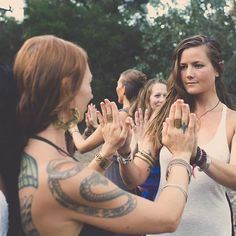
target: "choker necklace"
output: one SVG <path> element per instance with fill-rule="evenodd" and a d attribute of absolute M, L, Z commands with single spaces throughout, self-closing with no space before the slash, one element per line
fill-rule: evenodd
<path fill-rule="evenodd" d="M 215 106 L 210 109 L 206 111 L 201 115 L 199 116 L 199 120 L 200 119 L 208 113 L 212 111 L 219 105 L 220 101 L 219 99 Z"/>

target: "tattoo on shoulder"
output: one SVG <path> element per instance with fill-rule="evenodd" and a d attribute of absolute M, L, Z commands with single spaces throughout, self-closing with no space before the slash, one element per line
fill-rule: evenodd
<path fill-rule="evenodd" d="M 33 197 L 33 195 L 29 195 L 31 196 L 26 196 L 22 198 L 21 197 L 20 203 L 21 201 L 20 213 L 21 211 L 21 219 L 23 228 L 27 235 L 34 236 L 41 236 L 34 225 L 31 212 Z"/>
<path fill-rule="evenodd" d="M 77 212 L 88 215 L 93 216 L 105 218 L 113 218 L 128 214 L 131 211 L 136 208 L 137 203 L 135 197 L 128 193 L 118 188 L 116 188 L 113 190 L 106 191 L 105 189 L 103 193 L 96 193 L 94 190 L 95 187 L 100 187 L 106 189 L 109 183 L 108 179 L 96 172 L 94 172 L 90 175 L 83 179 L 79 187 L 80 196 L 84 198 L 84 200 L 95 203 L 98 202 L 112 201 L 113 200 L 122 197 L 125 201 L 122 200 L 120 206 L 116 206 L 112 208 L 105 208 L 93 207 L 81 204 L 71 198 L 62 188 L 60 182 L 78 174 L 82 168 L 76 163 L 67 170 L 61 170 L 62 165 L 66 164 L 67 161 L 61 161 L 55 160 L 50 162 L 47 169 L 48 173 L 48 180 L 49 188 L 52 193 L 54 197 L 62 206 Z"/>
<path fill-rule="evenodd" d="M 38 168 L 36 160 L 28 154 L 24 153 L 22 157 L 21 165 L 20 169 L 20 173 L 18 181 L 18 186 L 19 190 L 25 187 L 31 187 L 38 188 Z"/>

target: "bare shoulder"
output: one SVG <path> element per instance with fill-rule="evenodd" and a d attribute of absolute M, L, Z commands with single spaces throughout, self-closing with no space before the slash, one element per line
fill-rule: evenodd
<path fill-rule="evenodd" d="M 227 115 L 227 119 L 230 125 L 234 125 L 232 126 L 236 127 L 236 111 L 229 108 L 228 107 Z"/>

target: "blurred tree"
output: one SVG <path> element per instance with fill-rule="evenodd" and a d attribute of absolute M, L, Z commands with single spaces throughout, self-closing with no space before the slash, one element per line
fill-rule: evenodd
<path fill-rule="evenodd" d="M 1 31 L 0 38 L 0 63 L 6 63 L 11 65 L 13 62 L 14 57 L 19 48 L 22 43 L 23 39 L 22 34 L 22 26 L 20 23 L 16 22 L 14 18 L 10 18 L 5 16 L 5 12 L 1 12 L 0 17 L 0 33 Z"/>
<path fill-rule="evenodd" d="M 80 1 L 72 0 L 49 0 L 26 0 L 25 17 L 24 25 L 26 38 L 34 35 L 43 34 L 53 34 L 77 43 L 86 49 L 90 58 L 91 65 L 94 78 L 93 90 L 96 104 L 106 97 L 116 100 L 115 89 L 117 78 L 122 71 L 136 66 L 137 62 L 137 57 L 142 51 L 142 47 L 141 40 L 142 36 L 137 25 L 138 20 L 134 20 L 132 25 L 132 19 L 130 14 L 134 15 L 134 12 L 139 12 L 140 16 L 143 9 L 141 5 L 148 1 L 141 1 L 103 0 L 99 1 L 93 0 Z"/>
<path fill-rule="evenodd" d="M 235 62 L 233 65 L 233 53 L 236 49 L 236 44 L 235 5 L 232 5 L 230 10 L 230 1 L 226 0 L 191 0 L 189 4 L 185 7 L 181 7 L 178 5 L 178 1 L 172 0 L 172 4 L 164 4 L 159 1 L 149 1 L 157 11 L 157 16 L 152 23 L 145 22 L 141 29 L 143 33 L 143 40 L 144 54 L 139 58 L 139 67 L 143 69 L 148 75 L 153 76 L 156 74 L 163 74 L 164 78 L 168 77 L 171 59 L 173 50 L 178 42 L 180 42 L 183 38 L 198 34 L 204 34 L 215 38 L 220 42 L 225 63 L 225 79 L 227 87 L 231 86 L 231 91 L 235 93 L 236 89 L 232 91 L 232 88 L 236 88 L 236 80 L 232 69 L 235 67 Z M 227 66 L 229 62 L 232 66 Z"/>

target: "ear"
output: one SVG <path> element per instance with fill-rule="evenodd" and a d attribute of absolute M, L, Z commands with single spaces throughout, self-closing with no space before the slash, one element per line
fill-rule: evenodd
<path fill-rule="evenodd" d="M 223 60 L 219 62 L 219 66 L 220 66 L 222 72 L 224 69 L 224 61 Z"/>
<path fill-rule="evenodd" d="M 219 66 L 222 73 L 224 69 L 224 61 L 223 60 L 219 62 Z M 220 72 L 216 71 L 216 78 L 219 77 L 219 73 Z"/>

